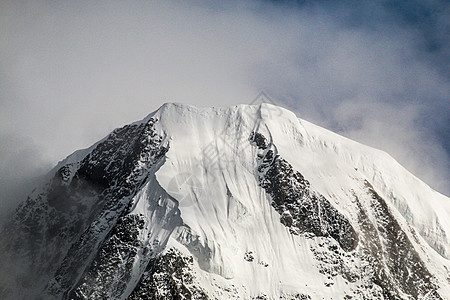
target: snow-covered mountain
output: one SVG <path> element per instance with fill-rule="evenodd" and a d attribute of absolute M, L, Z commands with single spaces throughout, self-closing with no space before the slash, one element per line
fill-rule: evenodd
<path fill-rule="evenodd" d="M 62 161 L 48 174 L 47 183 L 33 191 L 7 223 L 1 234 L 0 299 L 339 299 L 450 299 L 450 201 L 411 174 L 385 153 L 352 141 L 296 117 L 292 112 L 269 104 L 236 106 L 229 108 L 200 108 L 178 104 L 166 104 L 142 120 L 118 129 L 88 149 L 77 151 Z"/>

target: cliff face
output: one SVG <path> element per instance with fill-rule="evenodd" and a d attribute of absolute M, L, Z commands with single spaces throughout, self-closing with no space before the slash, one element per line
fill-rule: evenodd
<path fill-rule="evenodd" d="M 2 230 L 0 272 L 2 277 L 1 298 L 96 299 L 311 299 L 317 298 L 396 299 L 444 299 L 450 295 L 449 226 L 449 199 L 431 189 L 405 170 L 386 154 L 341 137 L 297 118 L 289 111 L 269 105 L 203 109 L 175 104 L 166 104 L 143 120 L 116 130 L 88 149 L 75 152 L 52 170 L 45 185 L 37 188 L 19 208 Z"/>

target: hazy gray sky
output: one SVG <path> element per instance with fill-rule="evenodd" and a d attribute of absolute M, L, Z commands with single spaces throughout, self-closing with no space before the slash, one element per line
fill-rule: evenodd
<path fill-rule="evenodd" d="M 87 147 L 115 128 L 142 118 L 165 102 L 178 102 L 208 106 L 225 106 L 250 102 L 260 90 L 265 90 L 284 106 L 296 111 L 298 116 L 364 143 L 386 151 L 411 171 L 434 188 L 450 195 L 449 147 L 449 40 L 449 7 L 442 1 L 263 1 L 234 2 L 170 1 L 98 1 L 86 3 L 79 1 L 0 1 L 0 188 L 7 199 L 14 199 L 17 190 L 23 191 L 24 178 L 42 173 L 76 149 Z"/>

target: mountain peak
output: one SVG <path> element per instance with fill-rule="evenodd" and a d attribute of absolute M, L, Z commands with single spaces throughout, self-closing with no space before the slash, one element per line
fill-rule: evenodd
<path fill-rule="evenodd" d="M 28 272 L 3 264 L 14 271 L 8 286 L 0 292 L 3 298 L 30 295 L 40 298 L 59 299 L 99 298 L 128 299 L 190 298 L 195 299 L 253 299 L 378 298 L 395 299 L 429 297 L 439 300 L 450 294 L 447 282 L 449 263 L 449 199 L 434 191 L 382 152 L 352 141 L 298 118 L 291 111 L 270 104 L 242 105 L 225 108 L 203 108 L 177 103 L 166 103 L 142 120 L 118 129 L 88 149 L 76 152 L 64 160 L 50 173 L 48 182 L 36 190 L 19 208 L 2 233 L 2 251 L 14 259 L 21 259 L 33 272 Z"/>

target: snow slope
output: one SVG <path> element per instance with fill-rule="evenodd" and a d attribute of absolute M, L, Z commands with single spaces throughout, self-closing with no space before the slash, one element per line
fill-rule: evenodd
<path fill-rule="evenodd" d="M 449 199 L 433 190 L 402 167 L 387 154 L 352 141 L 296 117 L 292 112 L 266 104 L 259 106 L 239 106 L 226 109 L 221 108 L 207 109 L 175 104 L 167 104 L 158 111 L 161 131 L 169 134 L 170 146 L 166 162 L 156 174 L 161 186 L 175 198 L 181 194 L 180 211 L 184 222 L 210 250 L 210 265 L 205 270 L 235 283 L 238 288 L 245 281 L 243 293 L 254 295 L 259 292 L 274 298 L 282 292 L 292 293 L 300 289 L 313 297 L 319 290 L 322 297 L 340 299 L 349 287 L 340 277 L 332 287 L 323 290 L 323 275 L 312 270 L 316 263 L 309 248 L 318 241 L 299 236 L 293 236 L 279 221 L 279 216 L 272 208 L 266 194 L 255 182 L 255 175 L 257 150 L 247 142 L 252 131 L 259 131 L 271 138 L 279 154 L 308 179 L 315 190 L 325 196 L 342 212 L 352 220 L 356 218 L 352 192 L 361 190 L 361 181 L 368 180 L 394 211 L 405 228 L 412 225 L 427 242 L 424 247 L 431 246 L 447 259 L 449 254 L 450 206 Z M 188 174 L 192 176 L 181 188 L 181 192 L 172 190 L 171 182 L 182 174 Z M 435 260 L 435 268 L 442 268 L 441 263 L 448 266 L 448 262 L 428 249 Z M 255 262 L 243 264 L 242 259 L 249 250 L 255 253 Z M 436 270 L 444 280 L 447 275 L 444 269 Z"/>

